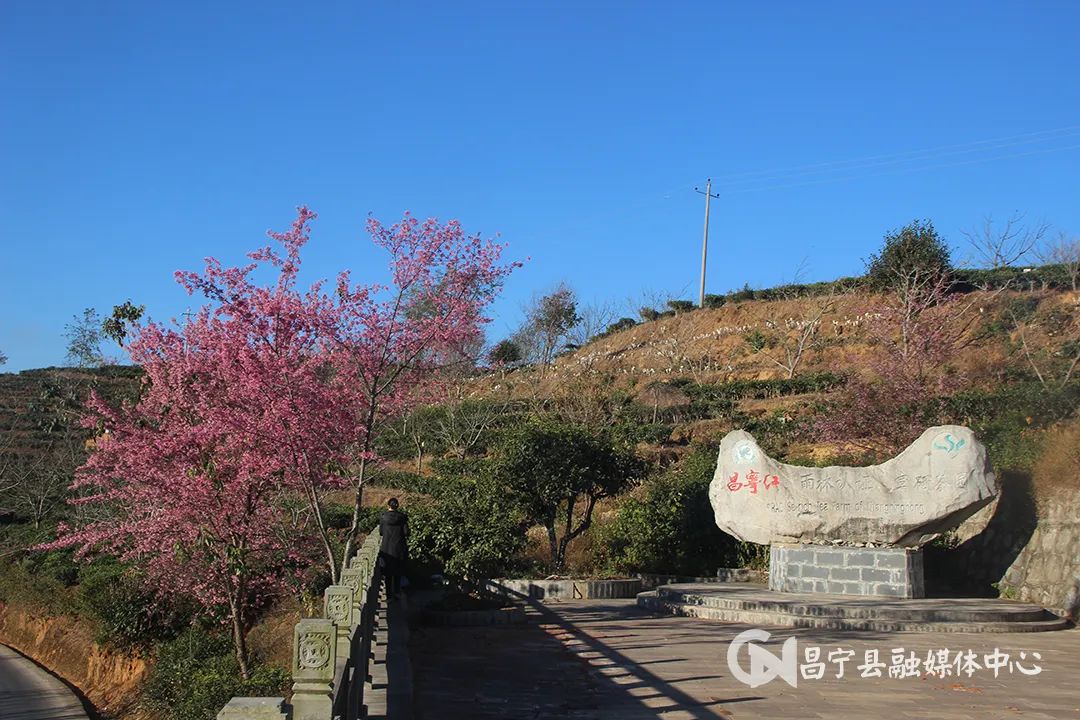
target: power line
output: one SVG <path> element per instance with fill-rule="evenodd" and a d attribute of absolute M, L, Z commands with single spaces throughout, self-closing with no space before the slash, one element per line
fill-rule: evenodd
<path fill-rule="evenodd" d="M 768 184 L 757 186 L 725 188 L 723 192 L 731 194 L 800 187 L 839 182 L 868 179 L 907 173 L 990 162 L 1008 159 L 1075 150 L 1080 148 L 1080 144 L 1059 147 L 1042 149 L 983 158 L 978 158 L 962 161 L 898 169 L 889 171 L 866 174 L 860 174 L 791 183 L 785 183 L 783 179 L 779 180 L 779 184 Z"/>
<path fill-rule="evenodd" d="M 768 170 L 750 171 L 719 176 L 717 184 L 738 184 L 760 180 L 774 179 L 773 176 L 787 176 L 860 169 L 862 165 L 872 166 L 930 159 L 941 156 L 964 154 L 1000 149 L 1012 146 L 1070 138 L 1080 132 L 1080 124 L 1047 130 L 1036 131 L 970 142 L 893 153 L 873 155 L 846 160 L 839 160 Z"/>

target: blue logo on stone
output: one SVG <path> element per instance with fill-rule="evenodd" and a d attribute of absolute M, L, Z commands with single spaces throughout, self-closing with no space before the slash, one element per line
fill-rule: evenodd
<path fill-rule="evenodd" d="M 933 448 L 946 452 L 950 457 L 954 457 L 966 444 L 966 440 L 962 438 L 957 439 L 950 433 L 943 433 L 936 438 L 933 444 Z"/>
<path fill-rule="evenodd" d="M 739 463 L 748 464 L 754 462 L 757 456 L 757 451 L 752 443 L 744 440 L 737 443 L 732 450 L 732 456 L 735 463 Z"/>

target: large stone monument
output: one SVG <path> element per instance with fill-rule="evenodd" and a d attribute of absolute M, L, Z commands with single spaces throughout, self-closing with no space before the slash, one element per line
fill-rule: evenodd
<path fill-rule="evenodd" d="M 989 465 L 986 451 L 968 428 L 957 426 L 930 427 L 913 444 L 891 460 L 876 466 L 815 468 L 782 464 L 767 456 L 746 431 L 732 431 L 722 441 L 710 495 L 717 526 L 738 539 L 770 545 L 770 587 L 775 590 L 911 597 L 923 597 L 921 546 L 960 523 L 997 496 L 999 485 Z"/>

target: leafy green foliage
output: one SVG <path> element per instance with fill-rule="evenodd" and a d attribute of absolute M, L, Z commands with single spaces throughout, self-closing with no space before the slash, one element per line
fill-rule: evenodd
<path fill-rule="evenodd" d="M 970 426 L 987 448 L 993 465 L 998 469 L 1028 470 L 1036 463 L 1041 449 L 1042 434 L 1036 431 L 1059 421 L 1076 416 L 1080 403 L 1080 382 L 1074 381 L 1058 389 L 1049 389 L 1034 380 L 1002 386 L 992 392 L 970 390 L 958 393 L 948 400 L 947 412 L 954 422 Z"/>
<path fill-rule="evenodd" d="M 542 525 L 547 529 L 553 567 L 560 569 L 564 563 L 567 544 L 590 527 L 596 501 L 620 493 L 642 473 L 641 464 L 630 451 L 615 445 L 608 437 L 584 428 L 552 420 L 534 420 L 506 432 L 498 449 L 492 469 L 495 477 L 520 503 L 528 520 Z M 558 537 L 557 528 L 561 524 L 562 536 Z"/>
<path fill-rule="evenodd" d="M 793 377 L 763 380 L 738 380 L 720 384 L 699 383 L 686 378 L 679 378 L 668 383 L 690 396 L 692 413 L 696 417 L 730 417 L 737 401 L 749 399 L 765 399 L 804 394 L 826 392 L 842 385 L 845 381 L 843 376 L 828 371 Z"/>
<path fill-rule="evenodd" d="M 432 491 L 433 478 L 412 472 L 383 467 L 378 467 L 372 474 L 369 481 L 372 486 L 390 488 L 429 495 Z"/>
<path fill-rule="evenodd" d="M 142 316 L 145 310 L 145 305 L 135 305 L 128 299 L 123 304 L 114 306 L 112 314 L 102 322 L 102 333 L 115 341 L 118 345 L 122 346 L 127 336 L 129 327 L 134 325 Z"/>
<path fill-rule="evenodd" d="M 97 642 L 124 650 L 149 648 L 156 642 L 173 638 L 189 624 L 193 616 L 192 609 L 179 602 L 157 597 L 126 567 L 112 558 L 104 556 L 89 562 L 75 562 L 69 549 L 27 553 L 17 561 L 0 564 L 0 602 L 13 604 L 56 615 L 70 615 L 86 619 L 95 626 Z"/>
<path fill-rule="evenodd" d="M 726 296 L 722 294 L 710 294 L 706 293 L 704 300 L 704 307 L 707 309 L 714 309 L 723 306 L 726 302 Z"/>
<path fill-rule="evenodd" d="M 886 235 L 884 245 L 878 253 L 872 255 L 867 262 L 867 276 L 872 288 L 879 290 L 892 289 L 901 278 L 910 278 L 914 272 L 923 277 L 938 277 L 949 273 L 951 266 L 950 250 L 930 221 L 916 221 Z"/>
<path fill-rule="evenodd" d="M 1031 267 L 1002 267 L 991 269 L 957 269 L 952 272 L 953 285 L 952 290 L 956 292 L 969 292 L 982 289 L 999 289 L 1007 287 L 1024 290 L 1046 289 L 1067 291 L 1072 289 L 1072 282 L 1068 267 L 1064 264 L 1048 264 Z"/>
<path fill-rule="evenodd" d="M 328 528 L 339 530 L 346 530 L 350 527 L 352 520 L 353 506 L 343 503 L 327 502 L 323 508 L 323 516 Z M 383 508 L 379 507 L 362 507 L 357 531 L 364 534 L 369 533 L 378 525 Z"/>
<path fill-rule="evenodd" d="M 604 538 L 614 569 L 623 572 L 650 572 L 700 576 L 713 575 L 717 568 L 760 564 L 760 550 L 739 542 L 716 527 L 708 497 L 708 488 L 715 470 L 716 446 L 697 446 L 680 464 L 648 483 L 642 498 L 628 496 L 622 501 L 616 521 L 604 529 Z"/>
<path fill-rule="evenodd" d="M 78 611 L 97 620 L 99 625 L 98 641 L 121 649 L 146 648 L 155 642 L 173 638 L 189 625 L 194 616 L 194 608 L 181 602 L 170 602 L 154 597 L 147 587 L 131 574 L 131 570 L 110 557 L 104 557 L 83 566 L 79 574 L 76 601 Z"/>
<path fill-rule="evenodd" d="M 621 317 L 615 322 L 607 326 L 604 331 L 597 336 L 597 338 L 604 337 L 614 334 L 614 333 L 634 327 L 638 324 L 633 318 L 625 317 Z"/>
<path fill-rule="evenodd" d="M 521 362 L 524 358 L 524 353 L 519 343 L 511 339 L 504 339 L 495 345 L 488 354 L 488 360 L 492 365 L 501 366 L 512 366 Z"/>
<path fill-rule="evenodd" d="M 690 312 L 696 308 L 695 304 L 689 300 L 669 300 L 667 304 L 670 310 L 676 313 Z"/>
<path fill-rule="evenodd" d="M 523 510 L 513 497 L 507 494 L 480 462 L 474 462 L 471 470 L 461 465 L 438 477 L 436 494 L 430 500 L 410 505 L 410 553 L 423 566 L 436 562 L 442 565 L 446 573 L 455 577 L 472 579 L 497 576 L 504 573 L 516 554 L 524 548 L 526 523 Z"/>
<path fill-rule="evenodd" d="M 758 329 L 755 330 L 745 335 L 744 339 L 750 347 L 753 352 L 759 352 L 764 349 L 765 349 L 768 343 L 768 339 L 762 331 Z"/>
<path fill-rule="evenodd" d="M 191 628 L 175 639 L 160 646 L 150 675 L 146 681 L 143 690 L 144 703 L 147 709 L 166 720 L 212 720 L 232 696 L 268 696 L 285 694 L 290 677 L 286 671 L 262 664 L 253 664 L 250 680 L 245 681 L 240 678 L 239 668 L 229 637 L 196 626 Z"/>
<path fill-rule="evenodd" d="M 644 322 L 649 322 L 660 318 L 662 313 L 654 308 L 646 306 L 642 306 L 639 310 L 639 315 L 643 323 Z"/>

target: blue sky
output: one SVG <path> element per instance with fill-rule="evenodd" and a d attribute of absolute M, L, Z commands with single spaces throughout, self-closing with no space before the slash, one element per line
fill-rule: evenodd
<path fill-rule="evenodd" d="M 367 212 L 389 221 L 407 209 L 420 216 L 458 217 L 470 231 L 501 232 L 515 258 L 532 258 L 504 289 L 490 333 L 496 339 L 514 328 L 525 300 L 564 279 L 586 300 L 625 301 L 646 291 L 694 298 L 699 268 L 702 198 L 691 190 L 711 175 L 721 196 L 713 205 L 708 286 L 713 292 L 790 280 L 805 257 L 806 280 L 858 273 L 884 233 L 915 218 L 930 218 L 964 257 L 962 229 L 1018 211 L 1080 233 L 1080 2 L 879 3 L 439 2 L 246 3 L 48 2 L 9 0 L 0 7 L 0 345 L 10 370 L 63 363 L 63 325 L 88 305 L 104 312 L 130 297 L 160 320 L 176 316 L 193 303 L 172 280 L 173 270 L 198 268 L 208 254 L 233 264 L 264 241 L 265 229 L 287 227 L 299 203 L 319 211 L 306 266 L 311 280 L 351 267 L 358 277 L 379 279 L 386 265 L 362 231 Z"/>

